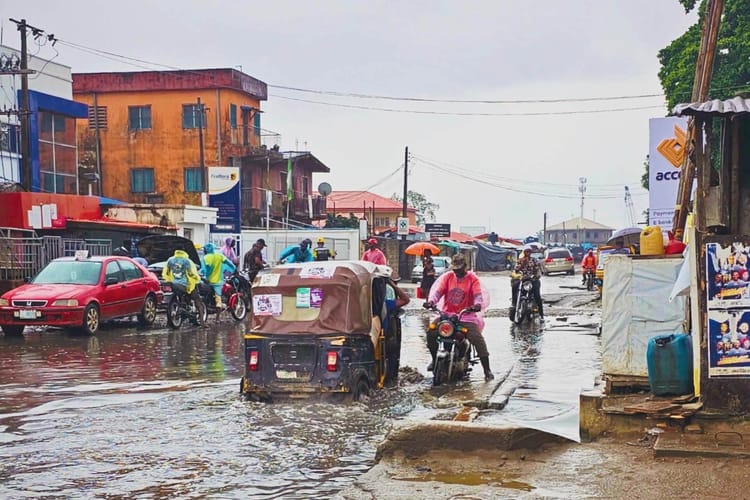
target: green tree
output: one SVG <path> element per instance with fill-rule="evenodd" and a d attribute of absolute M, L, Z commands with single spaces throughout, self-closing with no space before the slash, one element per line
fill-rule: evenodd
<path fill-rule="evenodd" d="M 407 193 L 407 204 L 416 209 L 416 219 L 417 225 L 422 225 L 428 221 L 435 221 L 436 216 L 436 212 L 439 208 L 438 204 L 429 202 L 425 196 L 421 193 L 409 190 Z M 403 198 L 394 192 L 391 198 L 392 199 L 399 202 L 403 202 Z"/>
<path fill-rule="evenodd" d="M 644 167 L 644 172 L 641 178 L 641 184 L 644 189 L 648 191 L 649 189 L 649 155 L 646 155 L 646 159 L 643 163 Z"/>
<path fill-rule="evenodd" d="M 349 214 L 349 217 L 345 217 L 341 215 L 336 215 L 334 218 L 334 215 L 329 213 L 326 220 L 325 228 L 359 228 L 359 219 L 352 213 Z"/>
<path fill-rule="evenodd" d="M 717 50 L 709 94 L 712 99 L 726 99 L 734 96 L 740 92 L 750 91 L 750 3 L 746 0 L 725 0 L 725 4 L 717 42 Z M 696 63 L 700 45 L 701 29 L 704 18 L 706 0 L 702 0 L 699 5 L 699 20 L 683 34 L 658 53 L 661 68 L 658 75 L 665 93 L 670 111 L 677 104 L 690 101 L 692 92 Z M 697 0 L 679 0 L 688 13 L 696 7 Z"/>

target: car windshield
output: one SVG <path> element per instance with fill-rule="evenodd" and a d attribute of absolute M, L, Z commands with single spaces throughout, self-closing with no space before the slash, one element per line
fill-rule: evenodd
<path fill-rule="evenodd" d="M 98 283 L 102 263 L 91 261 L 52 261 L 44 268 L 39 273 L 33 280 L 32 283 L 37 284 L 71 284 L 94 285 Z"/>
<path fill-rule="evenodd" d="M 434 266 L 437 267 L 448 267 L 447 260 L 445 259 L 437 259 L 435 260 L 434 261 Z"/>

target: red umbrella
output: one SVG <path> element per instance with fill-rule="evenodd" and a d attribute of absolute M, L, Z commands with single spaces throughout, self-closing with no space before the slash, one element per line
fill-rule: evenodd
<path fill-rule="evenodd" d="M 437 255 L 440 253 L 440 249 L 435 245 L 429 242 L 424 241 L 420 241 L 412 244 L 405 249 L 405 252 L 407 255 L 422 256 L 425 250 L 430 250 L 433 255 Z"/>

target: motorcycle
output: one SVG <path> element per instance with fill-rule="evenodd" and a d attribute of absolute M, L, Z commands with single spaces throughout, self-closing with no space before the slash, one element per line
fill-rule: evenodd
<path fill-rule="evenodd" d="M 251 284 L 245 271 L 236 271 L 226 278 L 222 293 L 224 301 L 233 318 L 238 322 L 244 320 L 252 304 L 251 291 Z"/>
<path fill-rule="evenodd" d="M 202 309 L 203 317 L 200 317 L 200 312 L 193 299 L 187 292 L 185 286 L 177 283 L 171 283 L 171 296 L 168 303 L 166 313 L 168 326 L 173 329 L 179 329 L 186 320 L 196 326 L 207 321 L 208 313 L 205 307 Z"/>
<path fill-rule="evenodd" d="M 473 347 L 465 335 L 468 330 L 461 322 L 461 317 L 472 309 L 465 309 L 457 314 L 442 312 L 428 325 L 430 330 L 437 329 L 437 341 L 438 346 L 433 369 L 433 386 L 439 386 L 444 382 L 450 382 L 460 380 L 469 376 L 473 366 L 479 361 Z M 426 308 L 437 311 L 434 305 L 425 305 Z"/>
<path fill-rule="evenodd" d="M 595 272 L 596 271 L 592 268 L 584 270 L 584 280 L 588 291 L 594 291 Z"/>
<path fill-rule="evenodd" d="M 538 308 L 534 296 L 533 287 L 534 287 L 532 279 L 522 279 L 519 285 L 518 290 L 514 313 L 511 318 L 514 323 L 519 324 L 523 323 L 525 321 L 531 321 L 536 314 L 538 314 Z"/>

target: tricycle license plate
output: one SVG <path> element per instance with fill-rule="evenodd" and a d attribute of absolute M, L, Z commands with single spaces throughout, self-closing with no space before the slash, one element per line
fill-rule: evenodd
<path fill-rule="evenodd" d="M 280 370 L 276 370 L 276 377 L 280 379 L 293 379 L 297 378 L 297 372 L 295 371 Z"/>
<path fill-rule="evenodd" d="M 30 310 L 26 309 L 28 310 L 20 310 L 19 313 L 19 318 L 22 319 L 36 319 L 37 315 L 37 311 L 35 310 Z"/>

